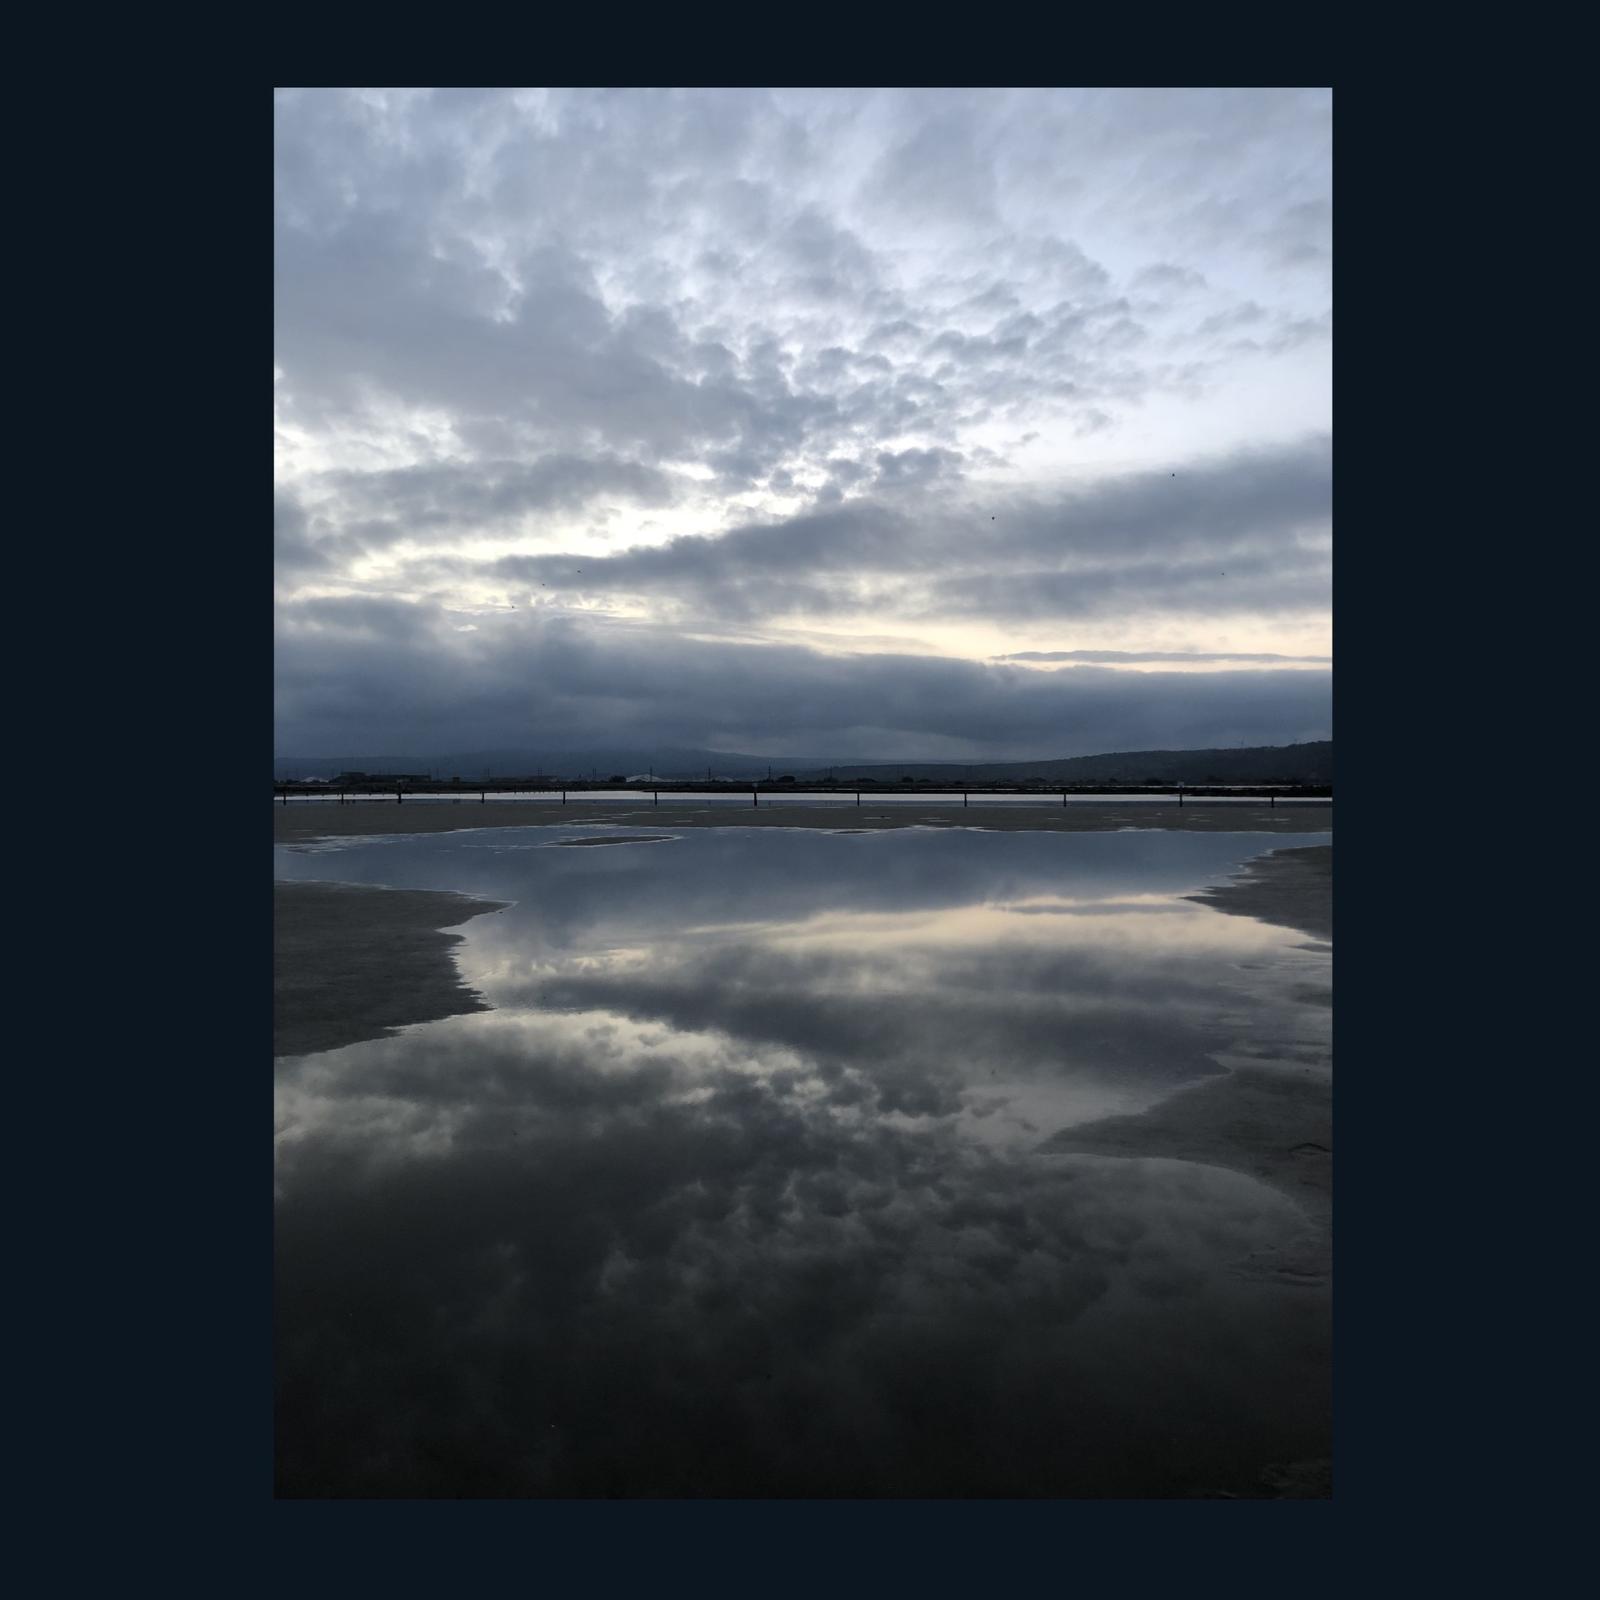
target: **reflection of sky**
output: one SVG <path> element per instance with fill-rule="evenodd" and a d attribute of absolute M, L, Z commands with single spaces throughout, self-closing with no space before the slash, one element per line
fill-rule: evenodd
<path fill-rule="evenodd" d="M 1268 1460 L 1325 1454 L 1321 1301 L 1228 1272 L 1228 1263 L 1292 1236 L 1299 1221 L 1288 1201 L 1241 1175 L 1186 1163 L 1047 1156 L 1037 1146 L 1069 1122 L 1144 1107 L 1239 1052 L 1316 1064 L 1327 1051 L 1328 1012 L 1295 997 L 1327 971 L 1301 935 L 1179 899 L 1227 876 L 1267 842 L 1251 835 L 692 831 L 665 845 L 546 849 L 569 832 L 543 828 L 401 838 L 277 853 L 278 874 L 462 891 L 514 902 L 463 926 L 462 971 L 497 1008 L 279 1065 L 280 1477 L 286 1493 L 531 1494 L 1175 1494 L 1235 1475 L 1245 1489 Z"/>

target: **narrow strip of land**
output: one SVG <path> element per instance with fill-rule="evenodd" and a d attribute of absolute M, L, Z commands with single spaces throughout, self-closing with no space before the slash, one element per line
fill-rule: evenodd
<path fill-rule="evenodd" d="M 1282 848 L 1248 862 L 1230 883 L 1210 888 L 1189 898 L 1223 912 L 1245 916 L 1309 933 L 1319 940 L 1331 940 L 1333 932 L 1332 846 Z"/>
<path fill-rule="evenodd" d="M 1185 804 L 1100 802 L 1038 805 L 879 804 L 864 796 L 862 805 L 717 805 L 628 803 L 490 802 L 316 802 L 273 806 L 274 840 L 282 844 L 363 835 L 432 833 L 468 828 L 599 825 L 673 829 L 740 826 L 854 830 L 936 825 L 1007 831 L 1100 832 L 1132 827 L 1189 831 L 1258 832 L 1289 835 L 1326 832 L 1332 828 L 1332 805 Z"/>
<path fill-rule="evenodd" d="M 450 951 L 462 936 L 442 931 L 503 905 L 462 895 L 332 883 L 278 881 L 274 886 L 274 1055 L 302 1055 L 389 1035 L 405 1025 L 488 1008 L 480 996 L 462 981 Z"/>

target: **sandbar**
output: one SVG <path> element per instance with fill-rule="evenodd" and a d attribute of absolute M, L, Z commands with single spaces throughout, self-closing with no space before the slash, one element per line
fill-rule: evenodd
<path fill-rule="evenodd" d="M 301 1055 L 388 1036 L 406 1025 L 489 1008 L 481 997 L 462 981 L 450 951 L 462 936 L 442 931 L 484 913 L 502 909 L 502 904 L 457 894 L 308 881 L 276 882 L 274 886 L 274 1056 Z"/>

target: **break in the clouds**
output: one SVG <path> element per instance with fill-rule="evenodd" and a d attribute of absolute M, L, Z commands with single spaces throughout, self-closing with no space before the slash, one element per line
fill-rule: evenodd
<path fill-rule="evenodd" d="M 1277 742 L 1329 733 L 1330 435 L 1330 95 L 1324 90 L 912 91 L 450 91 L 305 89 L 277 96 L 276 375 L 279 748 L 303 754 L 641 740 L 799 753 L 1063 755 L 1105 748 Z"/>

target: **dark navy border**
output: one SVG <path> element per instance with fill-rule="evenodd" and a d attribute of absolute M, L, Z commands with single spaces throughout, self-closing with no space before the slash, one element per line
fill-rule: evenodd
<path fill-rule="evenodd" d="M 1509 1456 L 1512 1405 L 1463 1340 L 1524 1319 L 1513 1285 L 1521 1238 L 1483 1230 L 1508 1184 L 1542 1185 L 1538 1155 L 1480 1142 L 1451 1104 L 1485 1102 L 1508 1063 L 1473 1047 L 1487 995 L 1464 947 L 1493 913 L 1450 896 L 1505 855 L 1467 808 L 1482 774 L 1469 755 L 1511 732 L 1466 722 L 1491 710 L 1441 652 L 1481 647 L 1456 579 L 1484 531 L 1509 562 L 1519 560 L 1449 407 L 1457 341 L 1488 335 L 1450 264 L 1483 239 L 1467 222 L 1485 143 L 1467 133 L 1483 106 L 1441 105 L 1410 75 L 1338 90 L 1339 279 L 1336 624 L 1340 762 L 1337 1454 L 1335 1500 L 1319 1509 L 1105 1510 L 1106 1502 L 516 1504 L 468 1515 L 391 1503 L 379 1512 L 272 1500 L 270 1418 L 270 902 L 261 789 L 271 749 L 271 555 L 266 363 L 270 342 L 270 91 L 222 61 L 185 56 L 181 75 L 130 68 L 88 131 L 63 127 L 66 82 L 41 94 L 40 127 L 62 128 L 57 270 L 41 274 L 88 330 L 59 350 L 33 325 L 63 425 L 75 395 L 84 427 L 55 437 L 57 512 L 30 526 L 61 550 L 57 594 L 11 597 L 52 661 L 47 610 L 84 601 L 104 626 L 50 761 L 90 761 L 103 800 L 58 814 L 71 839 L 59 922 L 21 936 L 59 987 L 32 1057 L 56 1102 L 16 1114 L 11 1139 L 45 1212 L 32 1313 L 39 1368 L 19 1380 L 41 1444 L 25 1464 L 45 1492 L 64 1488 L 83 1524 L 66 1561 L 231 1580 L 274 1565 L 311 1581 L 523 1578 L 532 1585 L 847 1586 L 1073 1587 L 1075 1580 L 1303 1586 L 1330 1568 L 1358 1584 L 1417 1572 L 1367 1548 L 1464 1514 L 1542 1464 Z M 849 74 L 1005 81 L 1031 76 L 1012 33 L 1009 61 Z M 1327 81 L 1246 55 L 1227 70 L 1190 60 L 1186 78 Z M 1471 1533 L 1426 1555 L 1430 1588 L 1473 1546 Z M 770 76 L 748 58 L 704 74 L 729 83 Z M 165 790 L 163 778 L 202 767 L 203 792 Z M 1143 82 L 1164 77 L 1160 55 L 1137 72 L 1078 75 Z M 1065 17 L 1053 56 L 1064 74 L 1073 60 Z M 41 877 L 55 852 L 33 832 Z M 1140 1536 L 1106 1549 L 1100 1529 Z"/>

